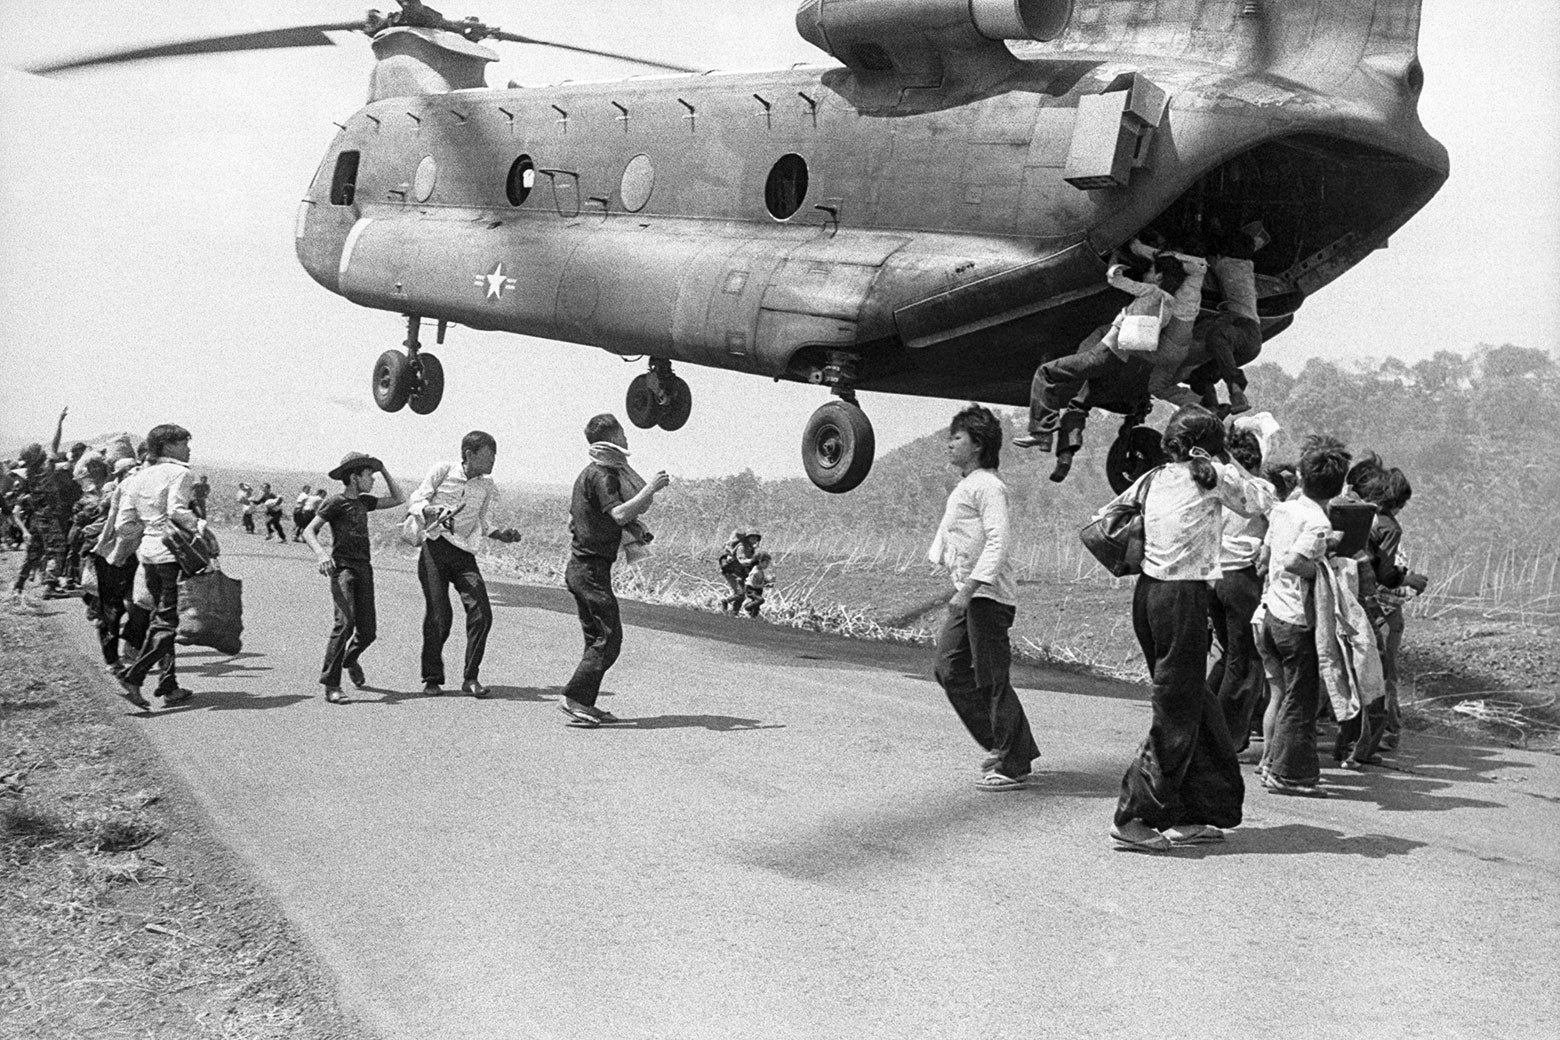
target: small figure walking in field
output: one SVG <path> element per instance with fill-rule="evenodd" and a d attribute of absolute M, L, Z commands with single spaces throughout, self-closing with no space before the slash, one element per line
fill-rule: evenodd
<path fill-rule="evenodd" d="M 361 690 L 368 684 L 358 658 L 377 636 L 377 622 L 367 514 L 401 505 L 407 499 L 380 459 L 358 452 L 349 452 L 328 476 L 343 483 L 343 491 L 326 497 L 301 533 L 304 541 L 317 553 L 319 572 L 330 579 L 336 620 L 328 641 L 320 681 L 325 688 L 325 699 L 332 703 L 349 703 L 341 688 L 341 675 L 344 667 L 354 686 Z M 389 495 L 383 498 L 372 494 L 376 474 L 383 474 Z M 333 542 L 328 552 L 318 541 L 320 530 L 329 525 Z"/>
<path fill-rule="evenodd" d="M 743 610 L 752 618 L 757 618 L 765 601 L 765 589 L 773 582 L 770 572 L 772 565 L 772 556 L 767 552 L 758 552 L 754 558 L 753 563 L 744 581 L 744 596 Z"/>
<path fill-rule="evenodd" d="M 997 474 L 1003 427 L 991 410 L 972 404 L 955 415 L 950 425 L 947 446 L 949 464 L 962 475 L 948 499 L 946 509 L 927 558 L 948 570 L 955 587 L 937 643 L 936 677 L 961 720 L 985 753 L 977 786 L 981 791 L 1010 791 L 1026 786 L 1039 753 L 1022 705 L 1010 681 L 1011 651 L 1009 632 L 1016 614 L 1016 577 L 1012 557 L 1007 487 Z"/>

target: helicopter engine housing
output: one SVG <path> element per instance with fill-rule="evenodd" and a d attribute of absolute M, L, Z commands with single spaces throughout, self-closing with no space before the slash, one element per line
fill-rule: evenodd
<path fill-rule="evenodd" d="M 805 0 L 795 16 L 799 34 L 805 39 L 857 71 L 872 73 L 903 73 L 925 64 L 924 51 L 982 50 L 1008 39 L 1049 41 L 1062 34 L 1071 16 L 1072 0 Z"/>

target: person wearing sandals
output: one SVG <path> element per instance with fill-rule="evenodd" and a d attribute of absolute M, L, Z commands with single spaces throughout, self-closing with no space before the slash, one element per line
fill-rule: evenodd
<path fill-rule="evenodd" d="M 570 517 L 571 553 L 565 569 L 565 584 L 575 600 L 585 642 L 581 660 L 564 689 L 560 708 L 574 725 L 590 728 L 619 721 L 615 715 L 596 706 L 603 678 L 621 652 L 623 634 L 618 605 L 612 588 L 611 569 L 629 532 L 642 529 L 637 519 L 652 506 L 656 494 L 668 486 L 669 479 L 663 470 L 646 482 L 628 465 L 627 435 L 614 415 L 604 413 L 589 419 L 584 430 L 591 461 L 577 477 L 571 494 Z"/>
<path fill-rule="evenodd" d="M 1342 492 L 1351 459 L 1341 445 L 1329 438 L 1319 439 L 1303 453 L 1299 463 L 1300 493 L 1273 509 L 1265 542 L 1269 558 L 1267 583 L 1259 611 L 1259 646 L 1279 678 L 1272 690 L 1272 729 L 1259 770 L 1264 787 L 1274 793 L 1306 797 L 1324 797 L 1317 758 L 1316 727 L 1321 688 L 1316 634 L 1315 577 L 1334 538 L 1327 508 L 1332 499 Z"/>
<path fill-rule="evenodd" d="M 1026 786 L 1039 752 L 1021 702 L 1010 682 L 1011 654 L 1009 632 L 1016 614 L 1016 584 L 1006 485 L 997 474 L 1003 427 L 991 411 L 973 403 L 953 416 L 947 440 L 948 463 L 962 477 L 951 493 L 927 559 L 950 572 L 955 588 L 938 638 L 935 675 L 959 718 L 985 753 L 977 786 L 982 791 L 1011 791 Z"/>
<path fill-rule="evenodd" d="M 1169 462 L 1141 478 L 1109 505 L 1121 507 L 1143 495 L 1144 556 L 1133 599 L 1133 623 L 1152 681 L 1152 720 L 1149 733 L 1124 775 L 1110 835 L 1118 847 L 1134 851 L 1163 852 L 1174 846 L 1223 842 L 1223 830 L 1241 823 L 1244 791 L 1239 765 L 1220 702 L 1207 685 L 1205 671 L 1210 641 L 1207 619 L 1213 584 L 1219 579 L 1224 509 L 1250 517 L 1264 514 L 1273 507 L 1272 486 L 1252 476 L 1225 454 L 1225 429 L 1218 419 L 1200 406 L 1186 406 L 1172 415 L 1162 439 Z"/>
<path fill-rule="evenodd" d="M 302 538 L 317 555 L 319 572 L 330 580 L 336 618 L 327 644 L 320 682 L 325 688 L 325 699 L 332 703 L 348 703 L 340 686 L 343 667 L 358 690 L 368 685 L 358 658 L 377 636 L 377 622 L 367 514 L 402 505 L 407 498 L 379 459 L 359 452 L 348 452 L 328 476 L 343 483 L 343 491 L 327 496 L 302 529 Z M 383 474 L 389 495 L 381 497 L 372 494 L 376 474 Z M 319 533 L 329 525 L 332 545 L 328 551 L 318 542 Z"/>

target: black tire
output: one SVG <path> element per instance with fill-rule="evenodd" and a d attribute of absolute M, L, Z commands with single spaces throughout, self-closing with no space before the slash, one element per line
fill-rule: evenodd
<path fill-rule="evenodd" d="M 1124 491 L 1142 474 L 1166 461 L 1167 457 L 1163 451 L 1160 431 L 1148 426 L 1139 425 L 1118 436 L 1109 449 L 1106 464 L 1106 473 L 1109 484 L 1115 493 L 1119 494 Z"/>
<path fill-rule="evenodd" d="M 674 431 L 682 428 L 690 417 L 692 405 L 691 389 L 684 380 L 676 375 L 661 379 L 668 400 L 661 404 L 657 424 L 665 431 Z"/>
<path fill-rule="evenodd" d="M 419 353 L 420 378 L 415 379 L 416 388 L 410 396 L 410 409 L 415 413 L 421 415 L 431 414 L 441 402 L 445 384 L 442 364 L 437 357 L 426 353 Z"/>
<path fill-rule="evenodd" d="M 375 402 L 379 408 L 387 412 L 397 412 L 407 404 L 411 394 L 413 380 L 409 356 L 398 350 L 386 350 L 377 360 L 373 370 L 372 389 Z"/>
<path fill-rule="evenodd" d="M 821 406 L 811 416 L 804 431 L 802 449 L 804 468 L 815 486 L 828 493 L 845 493 L 859 486 L 869 473 L 874 460 L 875 436 L 870 421 L 858 405 L 836 399 Z"/>
<path fill-rule="evenodd" d="M 625 399 L 625 410 L 630 422 L 639 429 L 648 429 L 655 426 L 660 416 L 660 405 L 655 394 L 650 387 L 648 374 L 641 374 L 631 381 Z"/>

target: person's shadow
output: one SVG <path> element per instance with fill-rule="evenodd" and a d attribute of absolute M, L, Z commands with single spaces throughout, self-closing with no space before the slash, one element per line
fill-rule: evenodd
<path fill-rule="evenodd" d="M 150 713 L 156 716 L 178 714 L 197 711 L 248 711 L 284 708 L 315 698 L 300 694 L 257 696 L 242 690 L 225 690 L 221 691 L 197 691 L 193 699 L 183 704 L 170 707 L 156 707 L 157 703 L 154 699 L 154 710 Z"/>
<path fill-rule="evenodd" d="M 1427 846 L 1426 842 L 1379 834 L 1347 835 L 1337 830 L 1304 824 L 1284 824 L 1270 827 L 1244 827 L 1231 831 L 1225 843 L 1178 847 L 1168 854 L 1176 857 L 1198 859 L 1208 856 L 1239 855 L 1349 855 L 1378 860 L 1403 855 Z"/>
<path fill-rule="evenodd" d="M 224 655 L 212 650 L 191 650 L 181 646 L 176 653 L 180 671 L 195 674 L 207 679 L 216 679 L 243 673 L 258 673 L 272 670 L 270 666 L 258 666 L 239 663 L 249 659 L 264 658 L 264 654 L 243 652 L 233 655 Z"/>
<path fill-rule="evenodd" d="M 714 732 L 729 732 L 786 728 L 782 723 L 767 723 L 759 719 L 706 714 L 702 715 L 666 715 L 637 718 L 622 718 L 619 722 L 605 724 L 600 727 L 601 731 L 618 730 L 653 730 L 687 728 L 701 728 Z"/>

